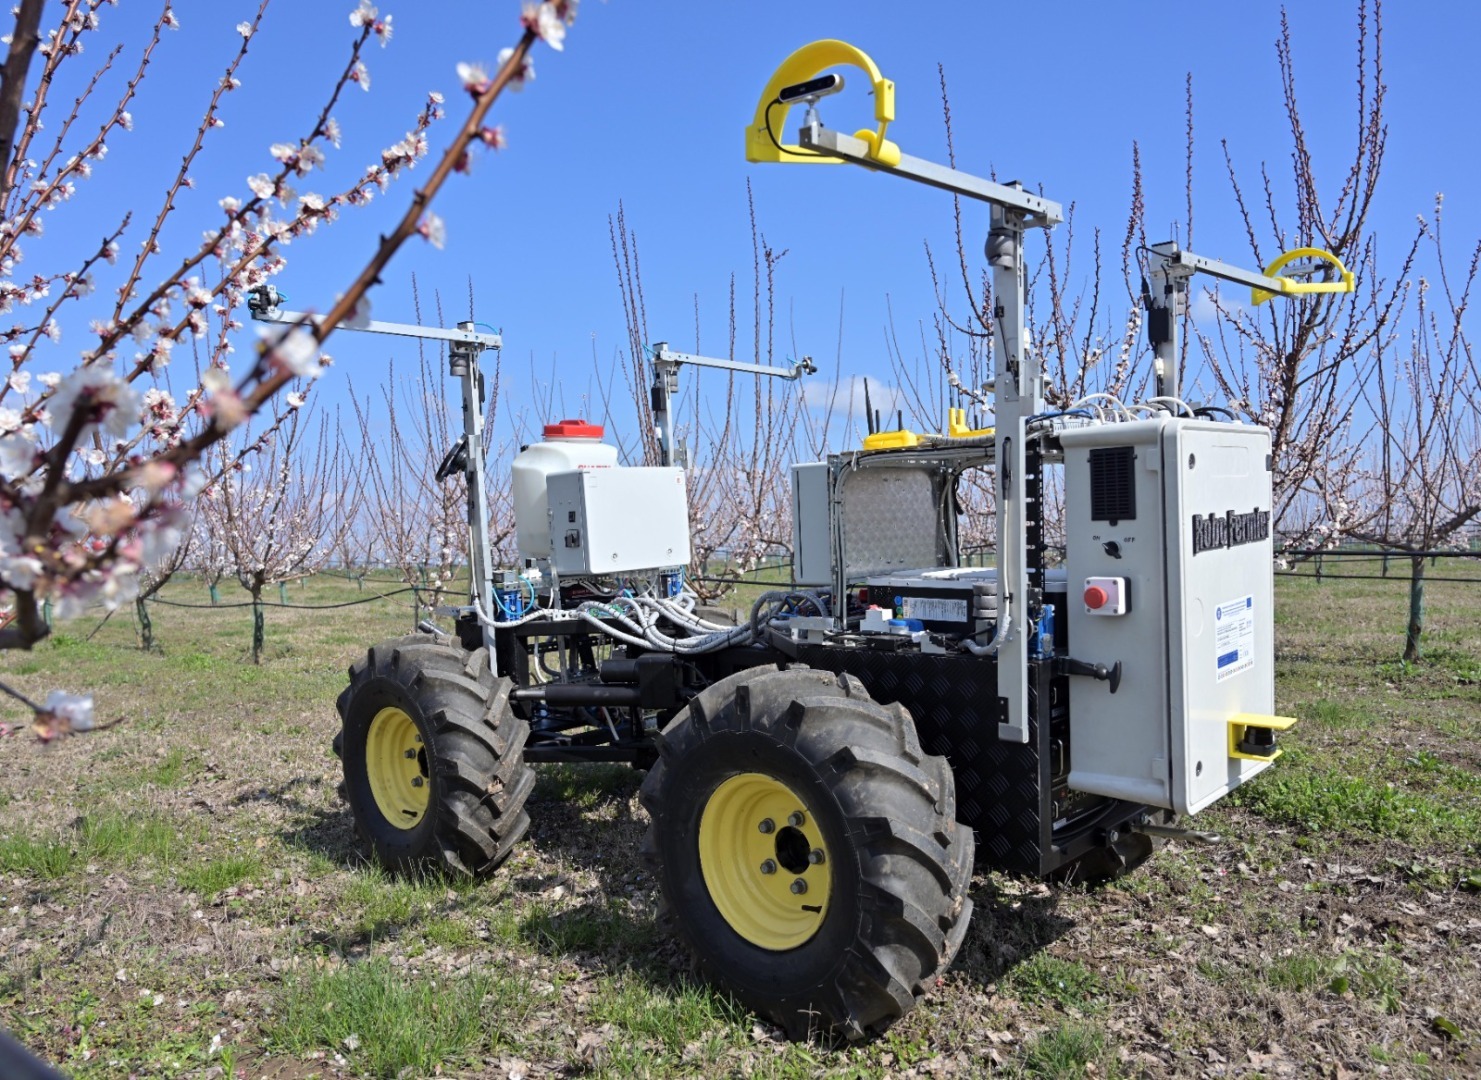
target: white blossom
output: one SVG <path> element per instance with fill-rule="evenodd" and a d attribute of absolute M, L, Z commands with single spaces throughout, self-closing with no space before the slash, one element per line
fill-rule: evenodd
<path fill-rule="evenodd" d="M 324 371 L 319 361 L 319 350 L 317 341 L 306 331 L 300 327 L 295 327 L 270 347 L 270 359 L 295 376 L 312 379 L 316 378 Z M 265 339 L 275 336 L 277 332 L 263 327 L 258 333 Z"/>
<path fill-rule="evenodd" d="M 461 62 L 456 65 L 456 72 L 458 77 L 465 89 L 474 94 L 481 94 L 487 87 L 489 83 L 489 77 L 482 65 L 475 63 Z"/>
<path fill-rule="evenodd" d="M 527 54 L 523 60 L 520 70 L 513 77 L 508 84 L 509 88 L 516 92 L 522 90 L 526 82 L 534 80 L 535 74 L 532 62 Z M 505 46 L 499 53 L 497 57 L 497 63 L 501 67 L 509 61 L 514 53 L 514 48 Z"/>
<path fill-rule="evenodd" d="M 445 246 L 446 234 L 444 222 L 437 214 L 429 212 L 422 220 L 417 231 L 434 247 L 440 250 Z"/>
<path fill-rule="evenodd" d="M 532 31 L 555 50 L 562 51 L 565 32 L 565 25 L 556 10 L 555 4 L 550 2 L 535 3 L 526 1 L 522 7 L 521 23 L 525 28 Z"/>
<path fill-rule="evenodd" d="M 59 433 L 66 428 L 75 409 L 82 407 L 94 411 L 88 425 L 100 423 L 105 433 L 122 437 L 127 434 L 139 414 L 140 395 L 132 386 L 118 378 L 112 371 L 100 366 L 94 365 L 79 368 L 66 377 L 58 387 L 52 400 L 49 426 Z"/>

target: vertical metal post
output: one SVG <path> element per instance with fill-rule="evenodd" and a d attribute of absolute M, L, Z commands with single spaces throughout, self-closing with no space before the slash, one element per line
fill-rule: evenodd
<path fill-rule="evenodd" d="M 1029 692 L 1027 673 L 1029 612 L 1024 493 L 1026 420 L 1043 409 L 1043 388 L 1038 356 L 1026 342 L 1024 270 L 1022 252 L 1024 225 L 1022 212 L 994 204 L 985 254 L 993 273 L 995 373 L 996 381 L 997 536 L 1000 607 L 1005 600 L 1013 622 L 998 651 L 998 692 L 1006 707 L 998 727 L 1001 740 L 1028 742 Z"/>
<path fill-rule="evenodd" d="M 483 348 L 453 345 L 449 352 L 450 373 L 460 378 L 467 460 L 465 471 L 467 486 L 467 509 L 470 543 L 469 551 L 470 599 L 486 614 L 492 616 L 491 549 L 489 538 L 485 478 L 483 384 L 480 361 Z M 483 628 L 484 644 L 493 650 L 493 632 L 486 624 Z M 473 322 L 460 322 L 458 328 L 472 331 Z"/>
<path fill-rule="evenodd" d="M 659 451 L 659 464 L 665 467 L 672 466 L 676 460 L 674 441 L 674 423 L 671 398 L 677 387 L 678 372 L 676 363 L 666 358 L 667 342 L 657 342 L 652 346 L 654 375 L 651 389 L 650 404 Z"/>
<path fill-rule="evenodd" d="M 1160 397 L 1180 397 L 1180 376 L 1179 367 L 1180 347 L 1179 334 L 1186 307 L 1187 281 L 1192 271 L 1172 263 L 1167 256 L 1175 255 L 1179 249 L 1174 241 L 1152 246 L 1149 269 L 1150 287 L 1145 299 L 1148 307 L 1148 336 L 1156 354 L 1154 363 L 1156 394 Z"/>

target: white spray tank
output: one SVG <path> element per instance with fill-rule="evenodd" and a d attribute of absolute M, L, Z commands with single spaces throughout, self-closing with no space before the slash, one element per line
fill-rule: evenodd
<path fill-rule="evenodd" d="M 542 442 L 529 444 L 516 456 L 511 467 L 514 510 L 519 555 L 527 559 L 549 559 L 551 555 L 551 539 L 548 508 L 547 477 L 553 473 L 617 467 L 618 451 L 616 447 L 602 442 L 604 428 L 577 418 L 544 425 Z"/>

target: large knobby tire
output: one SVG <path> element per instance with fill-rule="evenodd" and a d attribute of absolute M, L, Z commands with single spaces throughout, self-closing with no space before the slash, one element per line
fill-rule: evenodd
<path fill-rule="evenodd" d="M 879 1031 L 906 1013 L 949 965 L 965 934 L 971 911 L 969 888 L 975 847 L 971 830 L 956 823 L 953 777 L 944 758 L 924 754 L 906 709 L 874 703 L 856 678 L 800 668 L 765 668 L 741 672 L 706 689 L 663 731 L 659 761 L 644 782 L 640 797 L 652 820 L 642 851 L 661 888 L 662 916 L 711 978 L 796 1038 L 837 1031 L 852 1040 Z"/>
<path fill-rule="evenodd" d="M 524 805 L 536 778 L 522 756 L 529 727 L 509 709 L 510 681 L 492 674 L 486 648 L 469 653 L 451 641 L 420 634 L 372 646 L 365 660 L 350 667 L 350 683 L 336 701 L 343 727 L 335 742 L 344 766 L 344 789 L 358 831 L 381 863 L 399 872 L 439 870 L 462 875 L 491 873 L 530 827 Z"/>

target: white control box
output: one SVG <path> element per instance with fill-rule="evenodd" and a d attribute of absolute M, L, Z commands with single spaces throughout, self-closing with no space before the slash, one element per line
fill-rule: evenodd
<path fill-rule="evenodd" d="M 827 461 L 792 464 L 793 582 L 798 585 L 832 586 L 834 582 L 830 478 L 830 467 Z"/>
<path fill-rule="evenodd" d="M 1234 757 L 1230 750 L 1229 720 L 1242 713 L 1268 717 L 1274 710 L 1270 439 L 1265 428 L 1168 417 L 1064 431 L 1065 521 L 1070 582 L 1068 651 L 1075 660 L 1123 668 L 1118 688 L 1086 676 L 1071 676 L 1070 787 L 1188 813 L 1198 812 L 1268 766 L 1268 761 Z"/>
<path fill-rule="evenodd" d="M 552 568 L 562 576 L 609 575 L 688 565 L 691 554 L 686 482 L 682 468 L 634 467 L 552 473 L 547 478 Z"/>

